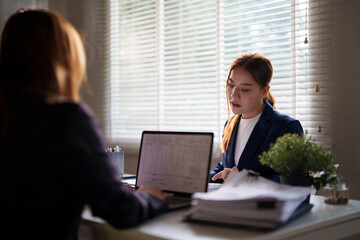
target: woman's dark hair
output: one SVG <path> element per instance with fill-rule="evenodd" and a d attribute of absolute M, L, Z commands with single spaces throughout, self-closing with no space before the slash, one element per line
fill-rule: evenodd
<path fill-rule="evenodd" d="M 1 148 L 5 138 L 8 127 L 14 115 L 14 111 L 18 111 L 21 106 L 19 102 L 31 99 L 40 99 L 43 101 L 47 101 L 58 98 L 73 101 L 77 101 L 79 97 L 79 89 L 85 73 L 86 61 L 84 47 L 79 34 L 71 24 L 63 18 L 55 13 L 43 10 L 21 10 L 12 15 L 7 21 L 2 34 L 0 46 L 0 143 Z"/>

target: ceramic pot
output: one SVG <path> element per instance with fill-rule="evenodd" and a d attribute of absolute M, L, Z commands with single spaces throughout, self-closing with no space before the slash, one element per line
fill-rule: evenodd
<path fill-rule="evenodd" d="M 280 176 L 280 183 L 295 186 L 311 186 L 313 181 L 313 177 L 309 176 L 298 177 L 296 176 Z M 310 195 L 308 195 L 307 199 L 303 202 L 309 203 L 310 201 Z"/>
<path fill-rule="evenodd" d="M 280 176 L 280 183 L 285 184 L 296 186 L 310 186 L 312 185 L 313 179 L 311 176 L 298 177 L 292 176 Z"/>

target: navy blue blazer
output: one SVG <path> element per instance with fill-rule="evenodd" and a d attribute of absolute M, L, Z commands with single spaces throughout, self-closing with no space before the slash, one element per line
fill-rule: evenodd
<path fill-rule="evenodd" d="M 301 134 L 303 133 L 303 129 L 299 121 L 288 116 L 280 113 L 271 106 L 272 105 L 265 100 L 265 107 L 259 120 L 256 124 L 246 144 L 237 166 L 238 170 L 246 169 L 256 171 L 262 176 L 275 181 L 279 181 L 279 176 L 274 170 L 266 166 L 264 166 L 259 162 L 258 157 L 263 151 L 267 151 L 269 148 L 271 143 L 275 142 L 277 138 L 287 133 L 296 133 Z M 236 146 L 236 142 L 240 118 L 239 119 L 234 128 L 228 149 L 223 155 L 222 162 L 219 162 L 214 170 L 210 172 L 210 181 L 214 183 L 211 179 L 215 174 L 221 171 L 225 168 L 232 168 L 235 166 L 234 157 Z M 214 182 L 222 182 L 224 181 L 221 178 Z"/>

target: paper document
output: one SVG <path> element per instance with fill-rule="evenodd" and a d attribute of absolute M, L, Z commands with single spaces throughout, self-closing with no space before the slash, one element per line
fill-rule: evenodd
<path fill-rule="evenodd" d="M 314 189 L 311 187 L 296 187 L 288 185 L 277 183 L 273 181 L 267 179 L 260 176 L 249 176 L 248 171 L 244 170 L 238 173 L 234 172 L 230 173 L 228 180 L 224 183 L 222 187 L 215 191 L 208 193 L 195 193 L 192 197 L 196 199 L 213 200 L 215 201 L 220 200 L 230 201 L 231 200 L 246 200 L 265 199 L 274 198 L 272 199 L 287 201 L 292 200 L 296 200 L 304 197 L 311 193 Z"/>
<path fill-rule="evenodd" d="M 232 224 L 254 226 L 268 228 L 272 228 L 287 221 L 302 204 L 307 197 L 314 189 L 311 187 L 305 187 L 291 186 L 274 182 L 260 176 L 252 176 L 246 169 L 238 173 L 232 172 L 226 182 L 219 189 L 205 193 L 196 193 L 192 196 L 194 204 L 193 210 L 189 217 L 190 220 L 196 220 L 216 222 Z"/>

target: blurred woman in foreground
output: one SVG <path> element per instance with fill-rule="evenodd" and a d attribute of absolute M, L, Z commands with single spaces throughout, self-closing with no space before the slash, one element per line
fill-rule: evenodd
<path fill-rule="evenodd" d="M 93 214 L 102 218 L 117 228 L 134 226 L 163 212 L 168 207 L 163 201 L 166 197 L 165 193 L 149 186 L 143 186 L 136 192 L 122 184 L 105 149 L 105 145 L 98 125 L 94 120 L 90 111 L 83 103 L 79 103 L 79 90 L 86 68 L 84 47 L 79 35 L 70 23 L 58 15 L 49 11 L 37 10 L 19 11 L 9 18 L 2 33 L 0 53 L 0 160 L 1 222 L 2 230 L 0 234 L 15 239 L 25 236 L 29 239 L 77 239 L 77 231 L 85 203 L 90 206 Z"/>

